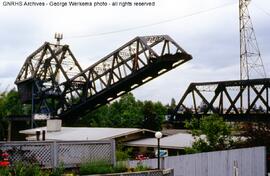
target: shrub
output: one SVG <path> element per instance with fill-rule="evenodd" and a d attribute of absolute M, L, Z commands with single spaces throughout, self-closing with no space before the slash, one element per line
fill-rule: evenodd
<path fill-rule="evenodd" d="M 125 164 L 121 163 L 117 164 L 115 164 L 117 165 L 113 167 L 113 172 L 116 173 L 127 172 L 128 170 L 127 166 Z"/>
<path fill-rule="evenodd" d="M 3 176 L 7 176 L 11 175 L 10 172 L 10 170 L 9 169 L 4 167 L 0 167 L 0 175 Z"/>
<path fill-rule="evenodd" d="M 79 171 L 81 175 L 94 174 L 100 174 L 111 173 L 112 171 L 112 167 L 108 162 L 104 161 L 98 161 L 94 162 L 89 162 L 85 163 L 80 166 L 80 170 Z"/>
<path fill-rule="evenodd" d="M 47 174 L 43 173 L 41 169 L 38 165 L 34 164 L 24 164 L 20 162 L 17 162 L 12 169 L 14 171 L 10 171 L 13 172 L 17 176 L 43 176 Z"/>
<path fill-rule="evenodd" d="M 58 167 L 53 170 L 52 171 L 50 174 L 50 176 L 62 176 L 60 175 L 64 174 L 64 169 L 65 171 L 64 166 L 62 162 L 59 167 Z"/>
<path fill-rule="evenodd" d="M 134 170 L 136 172 L 149 170 L 150 168 L 140 163 L 139 163 Z"/>
<path fill-rule="evenodd" d="M 130 159 L 133 154 L 133 148 L 129 147 L 128 148 L 123 146 L 123 144 L 119 143 L 121 144 L 117 144 L 116 157 L 116 161 L 126 161 Z"/>
<path fill-rule="evenodd" d="M 98 174 L 115 173 L 127 172 L 128 170 L 128 169 L 125 164 L 121 163 L 116 164 L 118 165 L 113 166 L 109 163 L 105 161 L 97 161 L 93 162 L 90 162 L 82 164 L 79 170 L 79 172 L 81 175 Z"/>
<path fill-rule="evenodd" d="M 191 132 L 195 140 L 192 145 L 192 148 L 187 148 L 185 149 L 186 153 L 194 153 L 205 152 L 230 149 L 231 148 L 233 143 L 232 136 L 232 127 L 223 120 L 223 118 L 215 114 L 212 115 L 203 117 L 200 119 L 192 118 L 191 121 L 186 121 L 184 126 L 191 130 Z"/>
<path fill-rule="evenodd" d="M 27 164 L 20 162 L 16 162 L 12 167 L 6 168 L 1 168 L 0 166 L 0 176 L 61 176 L 64 172 L 64 168 L 62 167 L 57 168 L 54 170 L 53 171 L 49 170 L 42 170 L 39 165 L 35 164 Z"/>
<path fill-rule="evenodd" d="M 119 161 L 124 161 L 128 159 L 129 157 L 129 156 L 126 152 L 118 150 L 116 152 L 116 160 Z"/>

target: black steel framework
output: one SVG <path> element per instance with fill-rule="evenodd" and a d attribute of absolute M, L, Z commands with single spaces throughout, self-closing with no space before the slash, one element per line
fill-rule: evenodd
<path fill-rule="evenodd" d="M 270 80 L 269 78 L 265 79 L 240 80 L 228 81 L 211 82 L 195 83 L 191 83 L 176 107 L 173 115 L 182 114 L 188 112 L 192 114 L 199 115 L 205 115 L 215 113 L 223 116 L 226 115 L 236 115 L 269 114 L 270 109 L 269 102 L 269 97 Z M 244 100 L 245 104 L 241 104 L 241 100 Z"/>
<path fill-rule="evenodd" d="M 22 97 L 23 102 L 32 103 L 33 107 L 33 113 L 47 113 L 55 117 L 58 116 L 64 119 L 75 119 L 87 112 L 95 109 L 136 88 L 178 66 L 192 59 L 190 55 L 176 43 L 173 39 L 166 35 L 152 36 L 137 37 L 127 43 L 103 58 L 99 61 L 83 71 L 67 45 L 57 45 L 46 43 L 40 48 L 28 57 L 19 74 L 15 82 Z"/>

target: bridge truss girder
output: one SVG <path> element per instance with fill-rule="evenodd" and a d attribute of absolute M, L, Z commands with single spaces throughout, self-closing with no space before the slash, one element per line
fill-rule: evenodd
<path fill-rule="evenodd" d="M 269 97 L 270 79 L 265 79 L 240 80 L 230 81 L 211 82 L 197 83 L 191 83 L 181 99 L 177 105 L 175 109 L 174 114 L 182 114 L 188 112 L 197 115 L 205 115 L 215 113 L 224 116 L 246 115 L 259 114 L 269 114 L 270 107 L 269 104 Z"/>
<path fill-rule="evenodd" d="M 82 70 L 75 58 L 69 49 L 63 50 L 69 46 L 56 45 L 46 43 L 40 48 L 28 57 L 15 82 L 18 86 L 19 92 L 25 95 L 26 89 L 29 95 L 27 101 L 31 96 L 34 109 L 34 113 L 43 113 L 44 109 L 52 116 L 58 116 L 64 119 L 77 118 L 87 112 L 95 109 L 136 88 L 178 66 L 193 58 L 172 39 L 166 35 L 159 36 L 153 36 L 137 37 L 103 58 L 96 63 L 84 70 Z M 71 64 L 70 68 L 77 71 L 75 75 L 67 76 L 69 70 L 61 68 L 63 61 L 68 58 Z M 68 57 L 64 54 L 68 52 Z M 62 77 L 59 82 L 58 77 Z"/>
<path fill-rule="evenodd" d="M 64 118 L 68 116 L 75 116 L 80 112 L 87 110 L 90 111 L 99 107 L 134 89 L 178 66 L 186 62 L 191 59 L 191 56 L 184 51 L 175 41 L 168 36 L 155 36 L 137 37 L 105 57 L 76 76 L 69 82 L 64 83 L 60 85 L 65 102 L 60 108 L 62 111 L 60 116 Z"/>

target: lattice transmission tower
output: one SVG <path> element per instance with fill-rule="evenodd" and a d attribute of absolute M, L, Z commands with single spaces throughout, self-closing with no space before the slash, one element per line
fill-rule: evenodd
<path fill-rule="evenodd" d="M 257 78 L 265 78 L 266 74 L 265 70 L 261 56 L 256 38 L 254 30 L 251 19 L 249 14 L 248 5 L 249 5 L 251 0 L 239 0 L 239 7 L 240 29 L 240 79 L 243 80 Z"/>

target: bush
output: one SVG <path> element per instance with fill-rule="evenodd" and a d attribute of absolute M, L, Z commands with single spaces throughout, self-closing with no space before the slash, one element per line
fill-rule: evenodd
<path fill-rule="evenodd" d="M 118 163 L 120 164 L 115 164 L 117 165 L 113 167 L 113 172 L 116 173 L 127 172 L 128 170 L 128 169 L 125 164 Z"/>
<path fill-rule="evenodd" d="M 0 167 L 0 176 L 9 176 L 10 174 L 10 170 L 9 169 L 4 167 Z"/>
<path fill-rule="evenodd" d="M 63 163 L 61 163 L 59 167 L 55 168 L 50 174 L 50 176 L 62 176 L 60 175 L 64 174 L 65 169 Z"/>
<path fill-rule="evenodd" d="M 140 163 L 139 163 L 134 170 L 136 172 L 145 171 L 150 169 L 150 168 Z"/>
<path fill-rule="evenodd" d="M 127 172 L 128 170 L 125 164 L 122 164 L 120 163 L 115 166 L 113 166 L 109 163 L 105 161 L 97 161 L 95 162 L 90 162 L 82 164 L 80 168 L 79 172 L 81 175 L 98 174 L 115 173 Z"/>
<path fill-rule="evenodd" d="M 231 148 L 233 144 L 232 135 L 232 127 L 225 122 L 222 117 L 219 116 L 215 114 L 212 115 L 203 117 L 199 119 L 193 117 L 190 121 L 186 121 L 185 123 L 185 127 L 192 130 L 191 131 L 191 132 L 195 140 L 192 145 L 192 148 L 187 148 L 185 149 L 186 153 L 193 153 L 206 152 L 213 151 L 230 149 Z"/>
<path fill-rule="evenodd" d="M 35 164 L 27 164 L 20 162 L 16 162 L 12 167 L 6 168 L 1 168 L 0 166 L 0 176 L 61 176 L 64 172 L 64 168 L 62 167 L 57 168 L 54 170 L 53 171 L 49 170 L 42 170 L 39 165 Z"/>
<path fill-rule="evenodd" d="M 118 150 L 116 150 L 116 160 L 119 161 L 125 161 L 129 159 L 130 159 L 132 151 L 132 148 L 122 149 L 124 148 L 120 146 Z"/>
<path fill-rule="evenodd" d="M 37 165 L 35 164 L 31 165 L 27 165 L 20 162 L 14 165 L 13 171 L 16 176 L 43 176 L 44 174 L 42 172 L 41 168 Z"/>
<path fill-rule="evenodd" d="M 89 162 L 85 163 L 80 166 L 80 170 L 79 171 L 81 175 L 96 174 L 100 174 L 111 173 L 112 171 L 112 167 L 108 162 L 104 161 L 98 161 L 94 162 Z"/>

